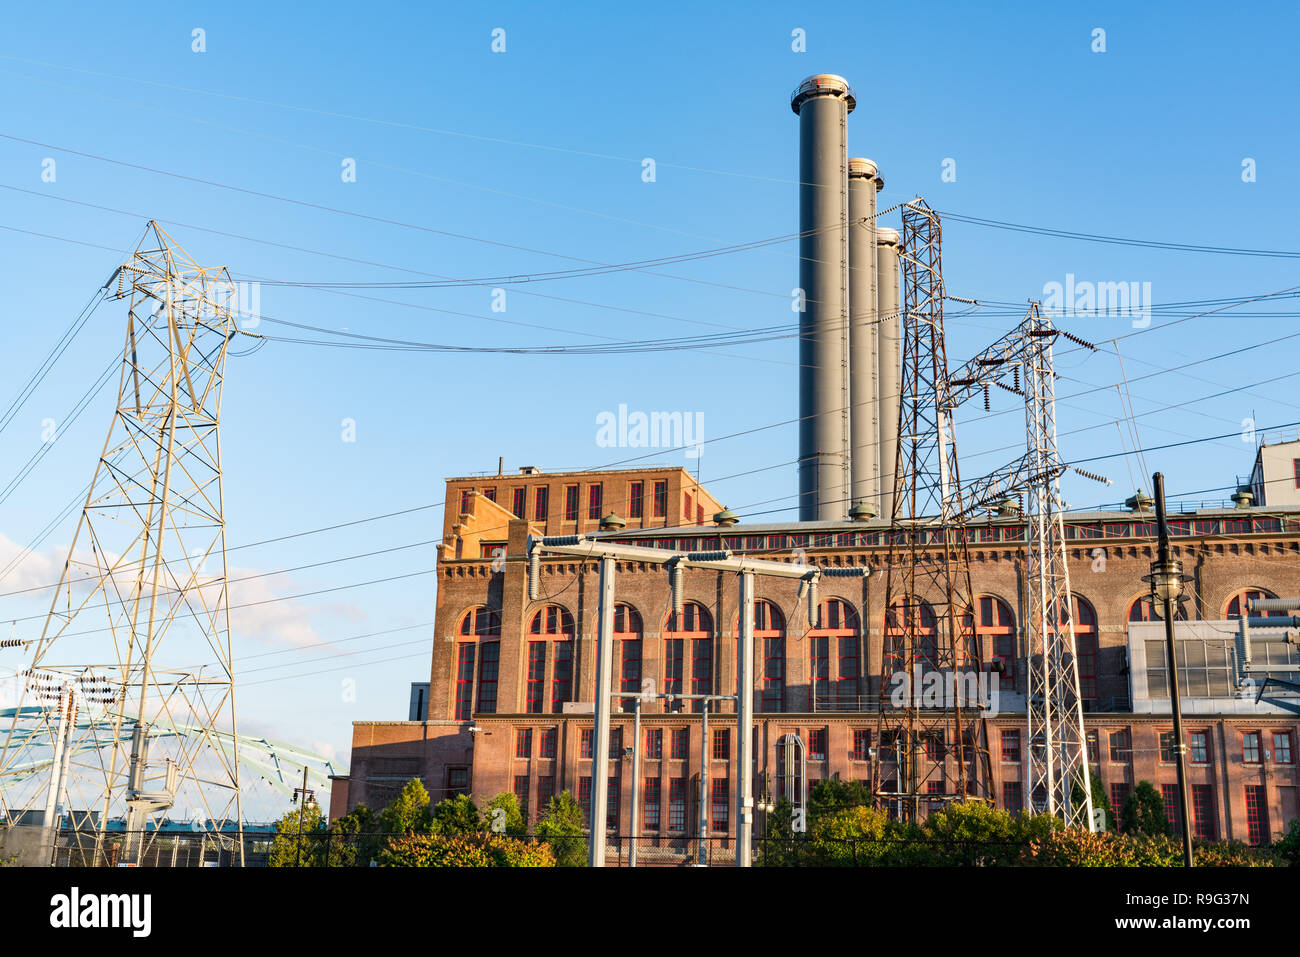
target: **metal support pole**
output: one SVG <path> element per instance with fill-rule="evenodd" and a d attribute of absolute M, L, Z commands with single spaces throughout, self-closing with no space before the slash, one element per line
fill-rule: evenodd
<path fill-rule="evenodd" d="M 634 726 L 632 764 L 632 786 L 629 867 L 636 867 L 639 836 L 639 798 L 640 786 L 641 720 L 642 698 L 639 696 L 634 699 Z"/>
<path fill-rule="evenodd" d="M 1170 680 L 1169 686 L 1175 739 L 1177 747 L 1176 769 L 1181 809 L 1182 837 L 1185 867 L 1193 867 L 1192 833 L 1186 772 L 1185 738 L 1183 733 L 1178 670 L 1175 654 L 1174 619 L 1176 612 L 1176 605 L 1170 590 L 1166 589 L 1162 602 Z M 1165 510 L 1164 482 L 1162 473 L 1156 472 L 1153 477 L 1156 502 L 1158 534 L 1158 564 L 1167 570 L 1170 566 L 1170 542 Z"/>
<path fill-rule="evenodd" d="M 613 636 L 615 560 L 612 556 L 605 555 L 600 558 L 596 661 L 595 718 L 592 776 L 592 791 L 589 854 L 589 867 L 604 867 L 606 844 L 605 828 L 608 805 L 608 788 Z"/>
<path fill-rule="evenodd" d="M 65 757 L 71 722 L 70 717 L 72 694 L 71 682 L 64 682 L 60 689 L 58 704 L 58 720 L 55 732 L 50 771 L 50 781 L 43 821 L 43 840 L 44 850 L 42 858 L 44 866 L 55 866 L 54 858 L 57 846 L 59 821 L 58 798 L 63 789 L 66 770 Z"/>
<path fill-rule="evenodd" d="M 737 721 L 738 725 L 736 762 L 737 770 L 737 863 L 739 867 L 750 867 L 752 863 L 753 769 L 752 750 L 753 718 L 754 616 L 754 584 L 752 572 L 742 572 L 740 576 L 740 594 L 739 605 L 740 627 L 737 673 Z"/>
<path fill-rule="evenodd" d="M 303 773 L 303 784 L 301 793 L 299 797 L 299 808 L 297 838 L 296 858 L 295 867 L 301 867 L 301 857 L 303 826 L 303 816 L 305 809 L 307 798 L 308 768 L 304 764 Z"/>
<path fill-rule="evenodd" d="M 698 802 L 698 833 L 699 843 L 697 857 L 697 866 L 707 866 L 706 851 L 706 843 L 708 834 L 707 823 L 708 751 L 709 742 L 708 731 L 709 701 L 706 697 L 703 702 L 699 789 Z"/>

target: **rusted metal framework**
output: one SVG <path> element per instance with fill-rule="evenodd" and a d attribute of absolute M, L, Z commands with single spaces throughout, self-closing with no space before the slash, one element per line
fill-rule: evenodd
<path fill-rule="evenodd" d="M 902 304 L 903 330 L 899 441 L 893 479 L 894 497 L 889 536 L 877 728 L 878 761 L 874 762 L 873 791 L 877 805 L 915 821 L 932 808 L 950 800 L 990 800 L 991 773 L 986 722 L 981 713 L 989 704 L 983 690 L 989 685 L 976 632 L 963 501 L 951 415 L 952 405 L 944 337 L 941 229 L 938 215 L 920 198 L 902 206 Z"/>
<path fill-rule="evenodd" d="M 205 269 L 195 262 L 153 221 L 130 261 L 117 270 L 112 296 L 129 302 L 117 407 L 47 619 L 32 655 L 18 706 L 0 742 L 0 808 L 11 823 L 37 820 L 33 808 L 61 806 L 96 822 L 101 842 L 110 817 L 126 816 L 129 831 L 146 840 L 157 817 L 168 812 L 204 821 L 242 857 L 242 839 L 220 825 L 242 819 L 227 578 L 219 422 L 226 353 L 237 332 L 237 290 L 225 268 Z M 52 687 L 66 688 L 82 706 L 83 722 L 60 721 L 61 710 L 48 702 Z M 67 770 L 45 777 L 56 751 Z M 124 849 L 129 862 L 145 849 L 136 843 Z"/>

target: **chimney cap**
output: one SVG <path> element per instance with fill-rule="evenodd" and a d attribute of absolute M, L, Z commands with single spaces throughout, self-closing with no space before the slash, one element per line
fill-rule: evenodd
<path fill-rule="evenodd" d="M 848 159 L 848 173 L 850 177 L 857 176 L 862 176 L 873 177 L 878 175 L 878 167 L 872 160 L 860 157 L 856 157 Z"/>
<path fill-rule="evenodd" d="M 852 88 L 844 77 L 834 74 L 816 74 L 808 77 L 802 81 L 791 96 L 791 109 L 798 116 L 802 105 L 806 100 L 819 95 L 833 95 L 842 97 L 846 100 L 848 112 L 852 112 L 856 105 L 856 98 Z"/>
<path fill-rule="evenodd" d="M 716 525 L 723 527 L 731 527 L 738 523 L 739 519 L 730 509 L 724 506 L 723 510 L 714 514 L 713 519 Z"/>
<path fill-rule="evenodd" d="M 898 232 L 890 227 L 876 226 L 876 241 L 877 245 L 887 245 L 896 246 L 901 243 L 901 238 Z"/>

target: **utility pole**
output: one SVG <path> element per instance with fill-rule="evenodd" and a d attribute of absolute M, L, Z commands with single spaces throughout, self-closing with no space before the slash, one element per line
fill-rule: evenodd
<path fill-rule="evenodd" d="M 1150 583 L 1153 603 L 1159 602 L 1164 620 L 1171 706 L 1176 744 L 1176 764 L 1181 814 L 1184 866 L 1193 868 L 1192 833 L 1186 773 L 1186 757 L 1181 710 L 1179 681 L 1174 632 L 1174 622 L 1178 600 L 1183 590 L 1183 583 L 1190 577 L 1183 574 L 1181 563 L 1172 558 L 1165 507 L 1164 481 L 1162 473 L 1156 472 L 1153 477 L 1158 535 L 1158 556 L 1145 580 Z"/>
<path fill-rule="evenodd" d="M 301 862 L 302 839 L 303 833 L 303 816 L 309 802 L 314 802 L 314 791 L 308 789 L 308 768 L 304 764 L 303 771 L 303 780 L 302 787 L 294 789 L 294 801 L 299 804 L 298 813 L 297 844 L 295 866 L 300 868 Z"/>
<path fill-rule="evenodd" d="M 642 698 L 639 694 L 634 700 L 634 729 L 632 751 L 632 786 L 629 867 L 636 867 L 639 836 L 639 825 L 638 821 L 639 809 L 641 737 L 641 718 Z"/>

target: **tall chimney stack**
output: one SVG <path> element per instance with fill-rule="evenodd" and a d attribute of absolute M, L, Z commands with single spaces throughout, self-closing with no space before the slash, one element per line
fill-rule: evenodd
<path fill-rule="evenodd" d="M 800 285 L 805 303 L 800 322 L 800 426 L 799 457 L 800 521 L 847 519 L 850 493 L 849 285 L 847 116 L 855 106 L 855 95 L 844 77 L 823 73 L 805 79 L 792 95 L 791 106 L 800 121 L 800 232 Z"/>
<path fill-rule="evenodd" d="M 876 231 L 877 192 L 884 187 L 876 166 L 870 159 L 852 158 L 848 160 L 850 356 L 849 370 L 851 405 L 851 518 L 864 521 L 880 510 L 880 490 L 878 354 Z"/>
<path fill-rule="evenodd" d="M 881 482 L 880 497 L 882 518 L 893 519 L 893 500 L 898 449 L 901 381 L 901 334 L 902 326 L 899 299 L 899 258 L 900 236 L 895 230 L 884 227 L 876 227 L 876 252 L 878 296 L 878 373 L 879 445 Z"/>

